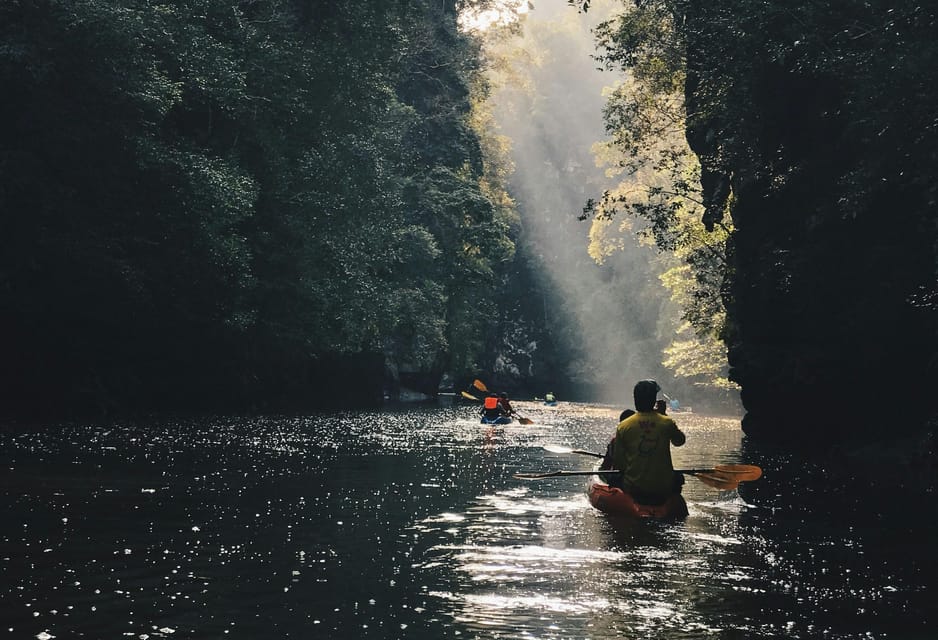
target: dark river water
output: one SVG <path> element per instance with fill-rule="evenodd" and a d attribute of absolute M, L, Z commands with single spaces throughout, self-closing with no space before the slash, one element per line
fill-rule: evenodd
<path fill-rule="evenodd" d="M 827 485 L 823 469 L 748 447 L 736 419 L 681 413 L 674 416 L 689 438 L 673 453 L 677 468 L 740 462 L 763 466 L 764 476 L 731 492 L 716 491 L 689 477 L 684 488 L 690 515 L 679 523 L 618 520 L 591 509 L 584 494 L 585 476 L 523 482 L 512 478 L 513 471 L 589 470 L 594 458 L 545 451 L 545 444 L 602 451 L 613 430 L 620 407 L 564 403 L 551 407 L 521 402 L 516 406 L 535 425 L 480 426 L 474 407 L 428 407 L 282 418 L 74 425 L 0 430 L 3 514 L 0 523 L 0 638 L 337 638 L 428 639 L 784 638 L 933 639 L 938 637 L 936 590 L 938 543 L 933 514 Z"/>

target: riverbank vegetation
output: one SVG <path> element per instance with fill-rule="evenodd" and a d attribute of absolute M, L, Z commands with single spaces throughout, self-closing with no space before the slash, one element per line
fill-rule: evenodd
<path fill-rule="evenodd" d="M 473 372 L 498 315 L 494 304 L 477 290 L 498 290 L 515 248 L 511 204 L 487 172 L 479 137 L 468 122 L 473 92 L 483 91 L 475 42 L 457 30 L 455 2 L 301 3 L 284 0 L 237 2 L 186 0 L 181 2 L 14 0 L 0 6 L 0 71 L 5 97 L 0 106 L 0 209 L 4 218 L 0 255 L 0 344 L 5 370 L 3 412 L 30 415 L 227 406 L 286 407 L 316 401 L 380 402 L 386 375 L 393 381 L 412 372 Z"/>
<path fill-rule="evenodd" d="M 702 3 L 679 0 L 622 2 L 622 12 L 597 30 L 604 63 L 633 75 L 639 90 L 613 95 L 606 117 L 629 172 L 671 172 L 665 186 L 652 184 L 646 196 L 634 202 L 613 191 L 589 204 L 586 214 L 605 218 L 627 212 L 645 221 L 659 248 L 694 247 L 681 232 L 687 199 L 698 201 L 694 216 L 718 243 L 726 242 L 719 261 L 689 259 L 708 300 L 715 291 L 726 311 L 722 327 L 712 324 L 713 313 L 687 317 L 700 333 L 717 329 L 729 352 L 729 379 L 741 385 L 747 434 L 766 439 L 817 444 L 873 439 L 910 437 L 922 451 L 929 451 L 935 407 L 930 398 L 938 380 L 935 201 L 936 90 L 928 78 L 938 50 L 933 37 L 938 14 L 921 2 L 801 5 L 773 1 Z M 679 122 L 699 168 L 693 180 L 683 178 L 687 153 L 659 144 L 658 123 Z M 888 426 L 873 416 L 886 411 Z M 584 11 L 590 2 L 570 1 Z"/>
<path fill-rule="evenodd" d="M 527 58 L 497 59 L 457 23 L 460 10 L 507 5 L 496 0 L 342 3 L 291 1 L 12 0 L 0 6 L 0 212 L 0 354 L 4 363 L 4 416 L 112 415 L 155 410 L 289 410 L 327 404 L 374 404 L 400 386 L 430 393 L 483 372 L 503 375 L 498 384 L 561 393 L 595 381 L 603 367 L 637 368 L 715 388 L 742 387 L 746 432 L 759 439 L 830 443 L 876 438 L 884 427 L 869 414 L 888 406 L 888 434 L 927 445 L 938 375 L 936 168 L 935 10 L 916 1 L 790 6 L 782 1 L 702 3 L 683 0 L 622 0 L 595 31 L 598 61 L 619 76 L 604 105 L 608 138 L 589 153 L 534 145 L 565 122 L 544 107 L 570 95 L 560 78 L 578 73 L 561 55 L 545 66 L 547 44 L 564 40 L 562 31 L 535 34 Z M 546 234 L 532 234 L 531 216 L 563 221 L 583 204 L 592 227 L 581 254 L 602 280 L 590 289 L 544 278 L 542 266 L 575 264 Z M 526 138 L 509 139 L 497 130 L 491 71 L 496 64 L 520 78 L 507 100 Z M 603 302 L 618 296 L 634 315 L 628 337 L 610 321 Z M 511 146 L 542 159 L 537 183 L 512 166 Z M 637 234 L 660 251 L 657 258 L 617 251 Z M 663 284 L 672 301 L 626 305 Z M 606 363 L 581 347 L 590 341 L 627 348 L 602 350 Z M 607 183 L 584 171 L 594 156 L 605 164 Z M 639 287 L 621 277 L 626 271 L 645 279 Z M 588 0 L 570 0 L 579 10 L 596 10 Z"/>

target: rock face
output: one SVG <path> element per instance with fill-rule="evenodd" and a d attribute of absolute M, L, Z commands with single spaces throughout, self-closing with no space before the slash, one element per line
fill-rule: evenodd
<path fill-rule="evenodd" d="M 929 235 L 909 208 L 889 206 L 901 197 L 896 192 L 851 217 L 843 218 L 822 187 L 812 193 L 821 174 L 812 170 L 791 178 L 781 191 L 761 181 L 741 189 L 732 213 L 737 230 L 732 240 L 732 266 L 725 299 L 732 324 L 728 344 L 732 378 L 742 386 L 742 400 L 748 412 L 743 426 L 748 434 L 801 439 L 799 425 L 815 439 L 834 439 L 854 431 L 882 409 L 891 408 L 894 430 L 923 422 L 934 374 L 929 369 L 930 356 L 936 352 L 929 315 L 909 302 L 934 265 Z M 820 184 L 834 184 L 838 176 L 828 175 Z"/>
<path fill-rule="evenodd" d="M 936 189 L 933 177 L 938 171 L 933 116 L 938 90 L 914 80 L 922 60 L 911 49 L 889 50 L 875 33 L 866 38 L 837 37 L 816 47 L 810 36 L 814 27 L 825 34 L 824 25 L 803 24 L 814 17 L 835 24 L 850 25 L 849 7 L 801 17 L 762 24 L 758 16 L 699 6 L 688 18 L 688 141 L 701 160 L 707 226 L 718 225 L 728 211 L 735 228 L 728 249 L 729 264 L 723 289 L 729 324 L 726 336 L 732 379 L 740 384 L 746 415 L 742 427 L 751 438 L 785 441 L 796 447 L 818 447 L 848 440 L 873 441 L 923 433 L 928 416 L 934 415 L 938 365 L 936 335 Z M 895 21 L 896 36 L 908 42 L 921 42 L 925 56 L 937 51 L 917 21 Z M 739 41 L 726 42 L 727 19 L 737 21 Z M 809 36 L 796 42 L 787 36 L 800 29 Z"/>

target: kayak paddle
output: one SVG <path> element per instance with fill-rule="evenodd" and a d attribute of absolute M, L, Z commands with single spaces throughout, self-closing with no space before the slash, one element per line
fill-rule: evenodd
<path fill-rule="evenodd" d="M 590 471 L 558 471 L 542 473 L 516 473 L 512 476 L 517 479 L 530 480 L 535 480 L 558 477 L 593 475 L 609 475 L 621 473 L 617 470 L 592 470 Z M 690 474 L 705 484 L 711 487 L 722 490 L 732 490 L 738 488 L 740 481 L 715 475 L 708 473 L 703 473 L 702 470 L 682 470 L 678 469 L 677 472 L 684 473 L 691 471 L 698 471 Z"/>
<path fill-rule="evenodd" d="M 717 485 L 732 482 L 754 481 L 762 476 L 762 469 L 756 465 L 736 464 L 724 464 L 706 469 L 674 469 L 680 473 L 696 477 L 706 484 L 720 489 Z M 553 445 L 547 445 L 543 449 L 556 453 L 570 453 L 586 455 L 598 458 L 605 458 L 603 454 Z"/>
<path fill-rule="evenodd" d="M 590 471 L 559 471 L 539 473 L 525 473 L 521 472 L 513 474 L 513 477 L 519 479 L 541 479 L 555 477 L 594 475 L 607 475 L 621 473 L 617 470 L 594 470 Z"/>

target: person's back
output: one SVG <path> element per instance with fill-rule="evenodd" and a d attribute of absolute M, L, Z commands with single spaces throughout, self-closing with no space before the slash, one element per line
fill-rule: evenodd
<path fill-rule="evenodd" d="M 481 412 L 484 417 L 488 419 L 496 419 L 503 415 L 503 411 L 500 399 L 497 394 L 489 394 L 484 400 Z"/>
<path fill-rule="evenodd" d="M 622 486 L 640 502 L 660 503 L 677 490 L 669 446 L 682 446 L 686 439 L 672 419 L 655 411 L 655 396 L 659 387 L 652 381 L 641 381 L 636 385 L 634 393 L 637 413 L 620 422 L 617 428 L 614 451 L 614 466 L 622 471 Z"/>

